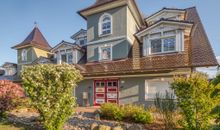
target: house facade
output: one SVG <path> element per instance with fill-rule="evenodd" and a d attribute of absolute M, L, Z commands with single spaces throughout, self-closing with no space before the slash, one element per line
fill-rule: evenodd
<path fill-rule="evenodd" d="M 66 63 L 73 64 L 81 73 L 84 76 L 84 80 L 80 82 L 74 93 L 80 106 L 96 106 L 108 102 L 122 104 L 128 104 L 133 103 L 150 105 L 155 97 L 156 92 L 164 93 L 167 91 L 171 91 L 169 87 L 174 75 L 181 75 L 186 76 L 195 70 L 196 67 L 201 67 L 216 66 L 217 62 L 199 16 L 195 7 L 184 9 L 164 8 L 146 18 L 143 18 L 137 6 L 135 0 L 97 0 L 94 4 L 77 12 L 83 17 L 87 23 L 87 30 L 82 29 L 70 37 L 76 42 L 72 43 L 64 41 L 51 48 L 36 26 L 32 32 L 24 41 L 13 48 L 18 50 L 18 65 L 23 66 L 23 65 L 48 63 L 59 64 Z"/>

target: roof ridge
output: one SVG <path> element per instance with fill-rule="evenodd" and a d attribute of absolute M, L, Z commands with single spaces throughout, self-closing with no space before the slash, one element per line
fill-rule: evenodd
<path fill-rule="evenodd" d="M 39 28 L 36 25 L 34 28 L 28 35 L 22 43 L 21 41 L 21 43 L 14 46 L 11 48 L 15 49 L 19 47 L 22 48 L 24 46 L 35 46 L 41 48 L 45 50 L 50 50 L 52 48 L 49 44 L 45 37 L 44 36 L 41 32 Z"/>

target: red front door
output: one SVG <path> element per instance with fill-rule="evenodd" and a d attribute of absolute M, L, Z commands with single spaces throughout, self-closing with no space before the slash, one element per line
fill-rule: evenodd
<path fill-rule="evenodd" d="M 104 103 L 118 103 L 118 80 L 95 80 L 94 83 L 94 104 L 95 106 L 100 105 Z"/>

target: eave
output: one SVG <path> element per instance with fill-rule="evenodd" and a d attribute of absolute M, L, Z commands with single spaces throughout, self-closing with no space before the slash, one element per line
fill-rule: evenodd
<path fill-rule="evenodd" d="M 139 27 L 143 26 L 145 24 L 143 19 L 137 6 L 136 2 L 133 0 L 128 0 L 130 1 L 124 0 L 114 0 L 116 1 L 112 1 L 104 3 L 94 7 L 84 9 L 77 12 L 80 16 L 82 16 L 86 21 L 87 19 L 87 17 L 93 14 L 103 12 L 103 11 L 119 7 L 123 6 L 128 5 L 129 9 L 131 10 L 132 14 L 133 15 L 135 19 L 138 24 Z"/>
<path fill-rule="evenodd" d="M 144 33 L 161 24 L 166 24 L 175 25 L 179 25 L 188 27 L 192 28 L 193 24 L 193 22 L 184 21 L 170 20 L 164 19 L 162 19 L 158 21 L 150 26 L 145 28 L 141 30 L 134 35 L 138 38 L 139 38 L 144 35 L 146 35 Z"/>

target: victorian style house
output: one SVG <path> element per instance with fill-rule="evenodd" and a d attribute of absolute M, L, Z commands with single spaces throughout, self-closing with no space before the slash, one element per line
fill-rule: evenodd
<path fill-rule="evenodd" d="M 24 65 L 48 63 L 59 64 L 64 62 L 75 65 L 81 72 L 84 77 L 84 79 L 75 90 L 74 94 L 77 98 L 78 104 L 82 106 L 91 105 L 99 105 L 106 102 L 110 102 L 122 104 L 136 103 L 149 105 L 154 100 L 156 92 L 164 93 L 170 90 L 169 86 L 174 75 L 181 75 L 186 76 L 195 70 L 196 67 L 201 67 L 216 66 L 217 62 L 197 11 L 195 7 L 185 9 L 165 8 L 153 14 L 146 18 L 143 18 L 136 4 L 135 0 L 98 0 L 92 5 L 79 11 L 78 14 L 84 18 L 87 23 L 87 30 L 82 29 L 70 37 L 76 42 L 72 43 L 64 41 L 52 48 L 50 46 L 37 27 L 29 35 L 23 42 L 13 47 L 18 50 L 18 68 L 21 69 Z"/>

